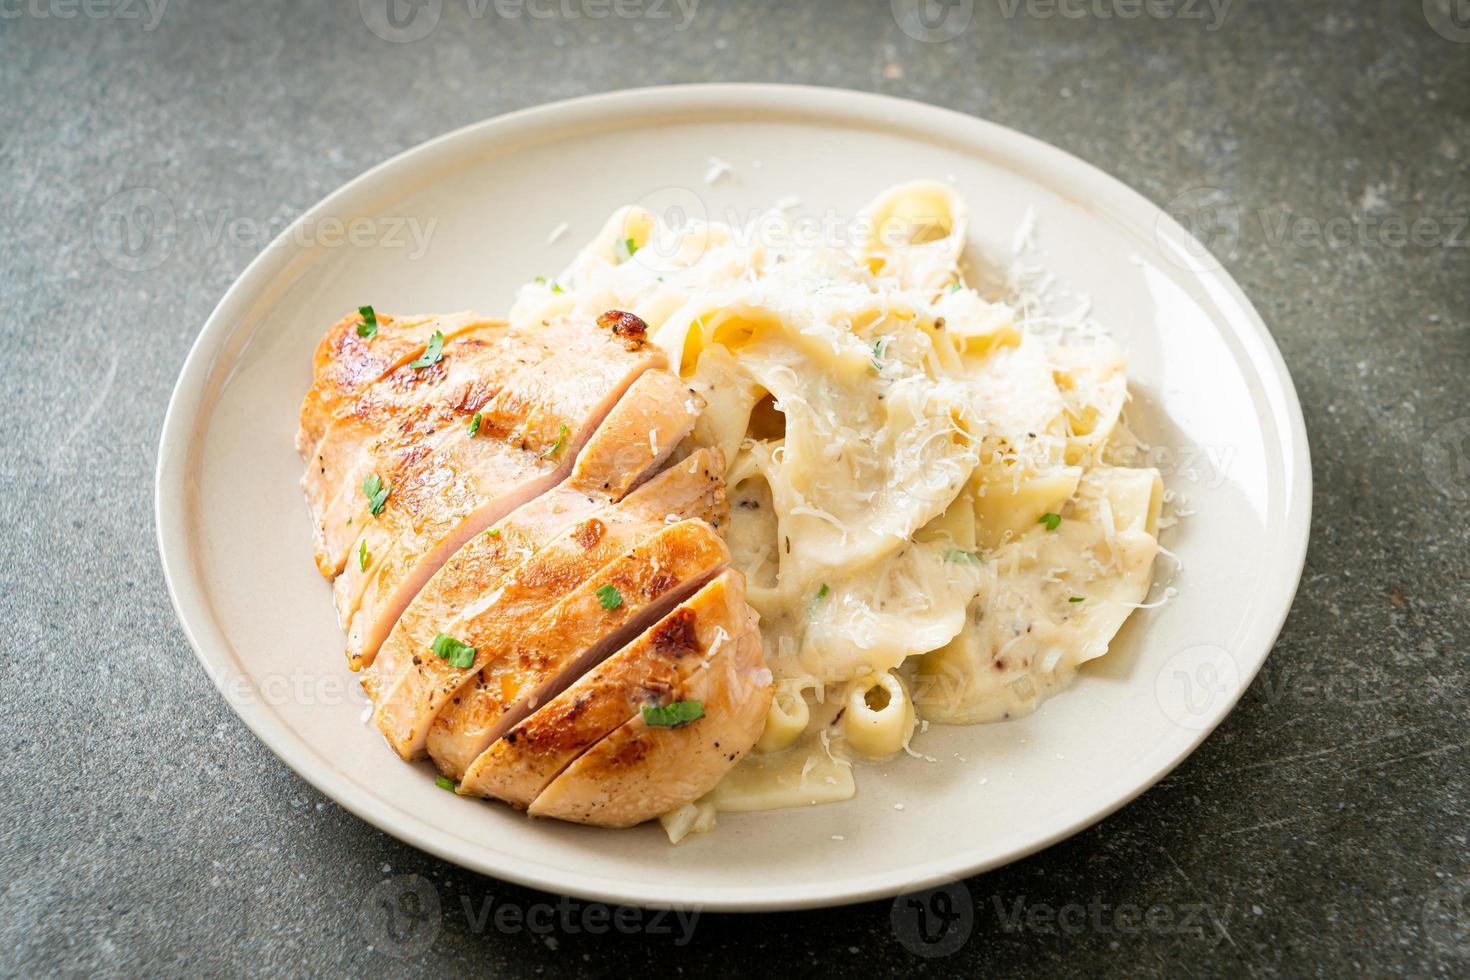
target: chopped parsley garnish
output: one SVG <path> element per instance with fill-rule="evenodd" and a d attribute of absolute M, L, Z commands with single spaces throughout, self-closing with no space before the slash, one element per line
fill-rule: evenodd
<path fill-rule="evenodd" d="M 815 597 L 819 600 L 825 599 L 830 591 L 828 584 L 824 582 L 820 586 Z"/>
<path fill-rule="evenodd" d="M 873 344 L 871 362 L 874 369 L 881 372 L 883 365 L 883 357 L 886 340 L 881 338 Z"/>
<path fill-rule="evenodd" d="M 410 363 L 410 368 L 421 369 L 429 367 L 438 362 L 442 357 L 442 350 L 445 339 L 442 331 L 436 330 L 429 339 L 421 356 Z"/>
<path fill-rule="evenodd" d="M 370 560 L 370 554 L 367 548 L 365 539 L 360 542 L 358 558 L 359 570 L 365 572 Z"/>
<path fill-rule="evenodd" d="M 623 604 L 623 598 L 617 588 L 609 584 L 599 588 L 596 593 L 599 603 L 604 610 L 615 610 Z"/>
<path fill-rule="evenodd" d="M 1055 531 L 1059 526 L 1062 519 L 1059 514 L 1050 512 L 1044 514 L 1038 519 L 1038 523 L 1045 525 L 1048 531 Z"/>
<path fill-rule="evenodd" d="M 945 550 L 943 558 L 948 562 L 968 564 L 981 564 L 981 558 L 975 553 L 955 548 Z"/>
<path fill-rule="evenodd" d="M 456 787 L 455 781 L 446 776 L 441 775 L 436 778 L 435 783 L 438 788 L 449 791 L 454 791 Z"/>
<path fill-rule="evenodd" d="M 565 423 L 561 423 L 556 441 L 545 451 L 541 454 L 543 458 L 549 458 L 557 455 L 561 452 L 565 445 L 568 432 L 568 427 Z"/>
<path fill-rule="evenodd" d="M 477 435 L 481 425 L 482 419 L 482 412 L 475 412 L 472 417 L 468 429 L 468 433 L 471 438 Z"/>
<path fill-rule="evenodd" d="M 379 326 L 373 306 L 368 305 L 357 308 L 362 320 L 357 326 L 357 336 L 366 339 L 370 339 L 376 335 Z"/>
<path fill-rule="evenodd" d="M 629 260 L 635 255 L 639 248 L 632 238 L 627 238 L 618 242 L 615 246 L 615 257 L 620 264 Z"/>
<path fill-rule="evenodd" d="M 499 537 L 501 533 L 500 529 L 492 527 L 492 528 L 486 530 L 484 534 L 488 537 L 495 538 Z"/>
<path fill-rule="evenodd" d="M 962 287 L 960 282 L 956 281 L 949 285 L 946 291 L 948 293 L 953 293 L 959 291 Z"/>
<path fill-rule="evenodd" d="M 1080 603 L 1085 601 L 1085 597 L 1081 596 L 1073 596 L 1068 599 L 1068 603 Z"/>
<path fill-rule="evenodd" d="M 693 722 L 704 716 L 702 701 L 692 700 L 690 701 L 676 701 L 664 706 L 652 705 L 642 705 L 641 712 L 645 724 L 652 727 L 676 727 Z"/>
<path fill-rule="evenodd" d="M 373 473 L 364 479 L 362 489 L 369 502 L 371 514 L 375 516 L 380 514 L 391 491 L 391 487 L 380 478 L 377 474 Z"/>
<path fill-rule="evenodd" d="M 551 282 L 551 292 L 555 294 L 559 294 L 564 292 L 561 286 L 555 282 Z"/>
<path fill-rule="evenodd" d="M 476 648 L 460 641 L 446 634 L 441 633 L 436 636 L 431 645 L 432 651 L 439 657 L 447 661 L 450 666 L 461 668 L 467 668 L 472 666 L 476 655 Z"/>

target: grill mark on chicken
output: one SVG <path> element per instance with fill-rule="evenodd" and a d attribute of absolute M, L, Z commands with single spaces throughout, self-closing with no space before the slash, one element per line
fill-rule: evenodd
<path fill-rule="evenodd" d="M 600 504 L 599 519 L 607 530 L 593 549 L 612 549 L 600 558 L 567 538 L 569 550 L 551 564 L 580 566 L 586 576 L 631 542 L 629 535 L 637 526 L 663 526 L 663 516 L 673 509 L 693 517 L 718 517 L 726 506 L 718 481 L 697 474 L 721 468 L 712 450 L 701 450 L 623 497 L 663 456 L 649 451 L 644 429 L 653 421 L 682 436 L 694 427 L 693 407 L 684 397 L 670 398 L 670 391 L 682 389 L 674 375 L 655 370 L 641 377 L 588 444 L 568 482 L 502 520 L 493 536 L 480 535 L 461 549 L 408 610 L 386 646 L 387 660 L 369 673 L 386 676 L 375 712 L 380 729 L 404 758 L 411 758 L 434 740 L 439 713 L 457 714 L 442 698 L 467 681 L 466 672 L 429 659 L 417 677 L 405 664 L 407 651 L 423 647 L 463 610 L 488 596 L 506 627 L 455 626 L 455 637 L 481 648 L 480 662 L 498 656 L 507 640 L 490 639 L 515 629 L 520 618 L 547 610 L 566 589 L 567 581 L 557 578 L 541 580 L 555 589 L 545 592 L 528 573 L 546 564 L 550 553 L 542 550 L 588 511 L 580 506 Z M 612 500 L 623 500 L 617 506 L 584 490 L 608 482 L 603 473 L 616 475 Z M 472 695 L 461 700 L 462 713 L 472 717 L 481 698 Z M 491 702 L 513 698 L 514 690 L 497 691 Z M 617 514 L 617 541 L 608 541 Z M 490 608 L 481 604 L 475 618 Z M 472 762 L 476 747 L 462 765 Z"/>
<path fill-rule="evenodd" d="M 572 533 L 572 539 L 585 550 L 591 549 L 602 539 L 605 529 L 603 523 L 595 518 L 591 518 L 576 527 Z"/>
<path fill-rule="evenodd" d="M 682 656 L 688 653 L 696 653 L 700 652 L 696 630 L 696 615 L 692 610 L 685 608 L 676 611 L 673 615 L 653 628 L 651 636 L 655 648 L 661 653 Z"/>

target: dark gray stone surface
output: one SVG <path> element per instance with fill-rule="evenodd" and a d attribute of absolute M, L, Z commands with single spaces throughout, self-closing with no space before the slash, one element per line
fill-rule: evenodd
<path fill-rule="evenodd" d="M 132 0 L 0 0 L 0 387 L 6 403 L 0 470 L 0 726 L 6 762 L 0 769 L 0 973 L 385 973 L 783 975 L 839 971 L 990 975 L 1465 974 L 1470 967 L 1470 766 L 1466 766 L 1470 557 L 1470 23 L 1450 17 L 1457 0 L 1382 3 L 1077 0 L 950 0 L 955 38 L 925 43 L 904 33 L 887 3 L 698 3 L 686 29 L 674 0 L 641 17 L 594 19 L 600 0 L 532 0 L 528 8 L 443 0 L 435 29 L 418 42 L 385 43 L 365 26 L 383 2 L 213 4 Z M 947 957 L 916 957 L 912 922 L 886 902 L 799 915 L 699 917 L 693 928 L 635 913 L 596 935 L 599 911 L 465 872 L 401 845 L 347 814 L 284 768 L 236 719 L 196 665 L 170 610 L 153 544 L 152 476 L 161 416 L 187 347 L 217 300 L 263 242 L 213 234 L 221 215 L 260 226 L 287 220 L 350 177 L 395 152 L 469 121 L 560 98 L 630 86 L 711 80 L 793 81 L 894 93 L 984 116 L 1054 143 L 1110 171 L 1162 204 L 1205 185 L 1238 216 L 1213 239 L 1272 329 L 1296 377 L 1314 450 L 1315 522 L 1303 587 L 1271 662 L 1235 713 L 1180 770 L 1117 816 L 1038 856 L 966 882 L 974 913 L 962 948 Z M 177 245 L 166 255 L 120 252 L 108 237 L 108 198 L 136 187 L 161 191 L 178 209 Z"/>

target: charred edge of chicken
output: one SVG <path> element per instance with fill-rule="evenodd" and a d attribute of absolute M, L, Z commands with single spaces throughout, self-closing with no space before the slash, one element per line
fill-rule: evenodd
<path fill-rule="evenodd" d="M 624 341 L 626 349 L 633 351 L 642 347 L 646 341 L 648 327 L 645 321 L 631 313 L 618 310 L 608 310 L 597 318 L 598 325 L 609 330 Z"/>

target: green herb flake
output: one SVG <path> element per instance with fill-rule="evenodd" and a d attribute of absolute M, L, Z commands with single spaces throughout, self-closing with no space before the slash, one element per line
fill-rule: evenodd
<path fill-rule="evenodd" d="M 609 584 L 599 588 L 596 593 L 599 603 L 604 610 L 615 610 L 623 604 L 623 598 L 617 588 Z"/>
<path fill-rule="evenodd" d="M 1038 520 L 1038 523 L 1045 525 L 1048 531 L 1055 531 L 1059 526 L 1062 519 L 1058 513 L 1044 513 Z"/>
<path fill-rule="evenodd" d="M 554 294 L 560 294 L 564 292 L 563 288 L 556 282 L 552 282 L 550 291 Z"/>
<path fill-rule="evenodd" d="M 545 451 L 541 454 L 542 458 L 550 458 L 559 454 L 565 446 L 568 433 L 568 426 L 564 423 L 560 425 L 556 441 Z"/>
<path fill-rule="evenodd" d="M 456 788 L 456 784 L 453 780 L 446 776 L 441 775 L 436 778 L 435 783 L 438 788 L 453 792 Z"/>
<path fill-rule="evenodd" d="M 960 282 L 957 281 L 950 284 L 945 292 L 953 294 L 963 288 Z"/>
<path fill-rule="evenodd" d="M 871 362 L 874 369 L 881 372 L 883 368 L 883 362 L 884 348 L 886 343 L 886 339 L 880 339 L 874 343 L 872 351 Z"/>
<path fill-rule="evenodd" d="M 485 533 L 486 537 L 496 538 L 500 537 L 501 533 L 500 529 L 492 527 L 492 528 L 486 530 Z"/>
<path fill-rule="evenodd" d="M 620 264 L 629 260 L 637 253 L 639 247 L 632 238 L 627 238 L 617 242 L 614 249 L 616 261 Z"/>
<path fill-rule="evenodd" d="M 1081 596 L 1073 596 L 1068 599 L 1068 603 L 1080 603 L 1085 601 L 1085 597 Z"/>
<path fill-rule="evenodd" d="M 537 276 L 534 280 L 535 284 L 544 285 L 548 282 L 544 276 Z"/>
<path fill-rule="evenodd" d="M 981 558 L 975 553 L 956 548 L 946 549 L 943 556 L 945 561 L 955 563 L 976 565 L 981 564 Z"/>
<path fill-rule="evenodd" d="M 410 368 L 421 369 L 432 366 L 442 358 L 442 350 L 445 339 L 442 331 L 436 330 L 429 339 L 421 356 L 410 363 Z"/>
<path fill-rule="evenodd" d="M 819 601 L 826 598 L 830 591 L 828 584 L 824 582 L 820 585 L 816 596 Z"/>
<path fill-rule="evenodd" d="M 379 326 L 373 306 L 368 305 L 357 308 L 362 321 L 357 325 L 357 334 L 360 338 L 369 339 L 373 338 L 378 331 Z"/>
<path fill-rule="evenodd" d="M 365 572 L 370 560 L 370 554 L 367 548 L 366 540 L 364 538 L 360 543 L 358 558 L 359 570 Z"/>
<path fill-rule="evenodd" d="M 482 412 L 475 412 L 472 417 L 468 429 L 468 435 L 472 438 L 476 436 L 480 428 L 482 420 Z"/>
<path fill-rule="evenodd" d="M 440 658 L 446 660 L 449 665 L 458 668 L 468 668 L 473 665 L 477 649 L 446 634 L 439 633 L 432 642 L 431 649 Z"/>
<path fill-rule="evenodd" d="M 362 489 L 369 502 L 370 511 L 373 516 L 381 514 L 392 488 L 380 478 L 377 474 L 373 473 L 364 479 Z"/>
<path fill-rule="evenodd" d="M 692 722 L 704 717 L 702 702 L 697 700 L 676 701 L 664 706 L 652 705 L 642 705 L 641 712 L 645 724 L 651 727 L 678 727 Z"/>

